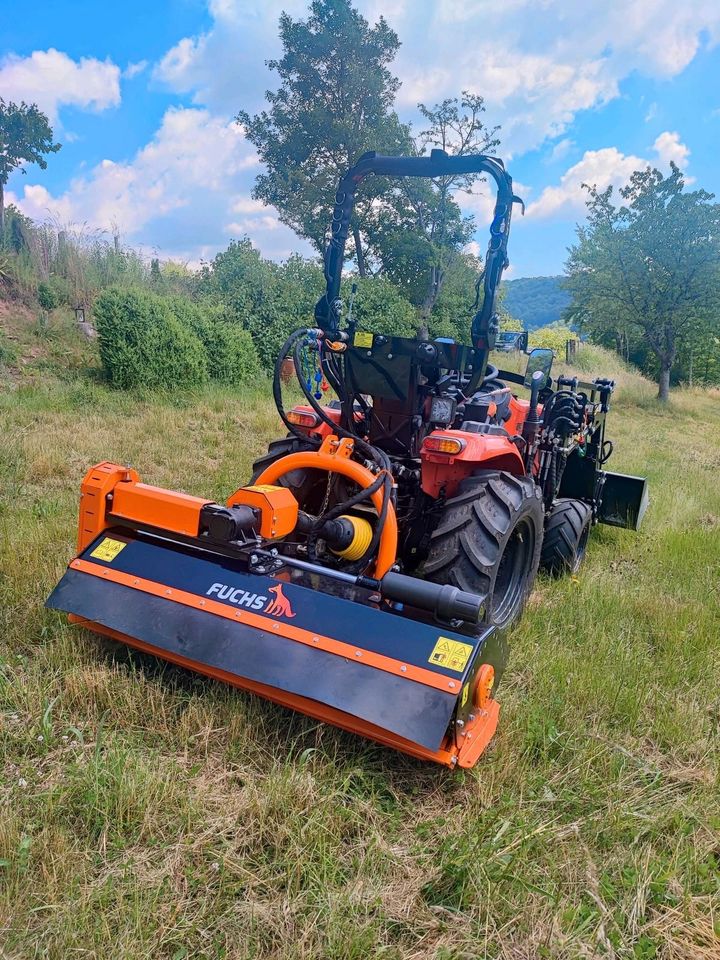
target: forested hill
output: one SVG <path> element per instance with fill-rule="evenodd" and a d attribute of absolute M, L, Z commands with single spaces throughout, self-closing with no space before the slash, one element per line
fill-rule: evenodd
<path fill-rule="evenodd" d="M 560 285 L 563 276 L 548 276 L 544 277 L 522 278 L 507 281 L 503 284 L 504 290 L 503 306 L 513 317 L 521 321 L 525 328 L 531 330 L 553 323 L 559 319 L 570 301 L 570 296 Z"/>

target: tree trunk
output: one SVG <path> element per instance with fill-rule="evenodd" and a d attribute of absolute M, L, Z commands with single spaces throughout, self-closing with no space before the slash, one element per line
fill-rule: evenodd
<path fill-rule="evenodd" d="M 668 402 L 669 398 L 671 364 L 668 364 L 666 359 L 661 360 L 661 364 L 658 382 L 659 384 L 658 399 L 662 402 Z"/>
<path fill-rule="evenodd" d="M 4 245 L 5 233 L 5 219 L 4 196 L 4 184 L 0 179 L 0 245 Z"/>
<path fill-rule="evenodd" d="M 429 333 L 428 327 L 429 319 L 442 287 L 445 275 L 445 271 L 439 266 L 435 266 L 431 268 L 431 273 L 427 291 L 422 305 L 420 309 L 420 325 L 418 329 L 418 334 L 419 338 L 424 340 L 428 339 Z"/>
<path fill-rule="evenodd" d="M 353 232 L 359 276 L 362 278 L 367 275 L 364 255 L 362 249 L 362 244 L 360 232 L 358 227 L 354 227 Z"/>

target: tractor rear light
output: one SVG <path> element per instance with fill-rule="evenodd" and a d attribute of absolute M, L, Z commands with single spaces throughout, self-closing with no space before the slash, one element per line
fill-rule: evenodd
<path fill-rule="evenodd" d="M 466 443 L 463 439 L 440 436 L 427 436 L 423 442 L 423 449 L 428 452 L 455 455 L 459 454 L 466 447 Z"/>
<path fill-rule="evenodd" d="M 316 413 L 298 408 L 293 408 L 287 415 L 289 421 L 294 424 L 306 428 L 314 428 L 318 426 L 320 419 Z"/>

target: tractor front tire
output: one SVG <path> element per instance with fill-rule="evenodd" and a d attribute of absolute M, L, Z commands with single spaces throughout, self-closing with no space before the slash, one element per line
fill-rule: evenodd
<path fill-rule="evenodd" d="M 543 538 L 544 514 L 541 490 L 532 479 L 498 471 L 484 471 L 462 482 L 457 495 L 447 501 L 439 523 L 432 535 L 429 555 L 422 568 L 422 575 L 435 582 L 448 583 L 486 598 L 483 622 L 501 628 L 507 628 L 520 616 L 537 574 Z"/>
<path fill-rule="evenodd" d="M 589 505 L 580 500 L 565 498 L 561 498 L 555 501 L 547 515 L 541 558 L 541 568 L 556 577 L 577 572 L 584 558 L 589 534 L 592 524 L 592 511 Z"/>

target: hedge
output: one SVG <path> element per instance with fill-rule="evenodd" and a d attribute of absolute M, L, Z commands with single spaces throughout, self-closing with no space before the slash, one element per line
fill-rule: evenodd
<path fill-rule="evenodd" d="M 247 382 L 259 372 L 259 361 L 250 334 L 228 319 L 220 309 L 197 304 L 179 297 L 165 298 L 139 289 L 111 288 L 99 296 L 94 308 L 102 364 L 111 382 L 121 388 L 173 388 L 199 385 L 211 379 L 230 384 Z"/>

